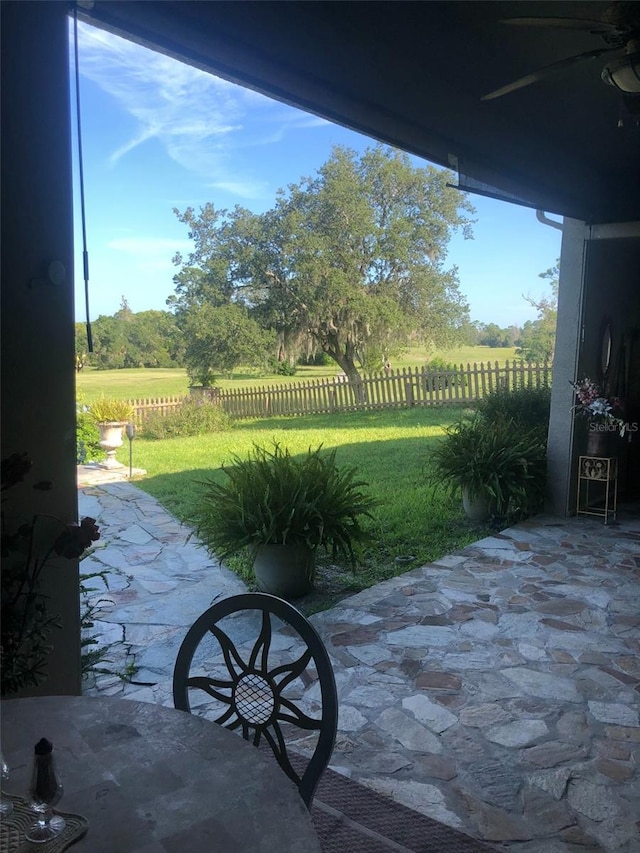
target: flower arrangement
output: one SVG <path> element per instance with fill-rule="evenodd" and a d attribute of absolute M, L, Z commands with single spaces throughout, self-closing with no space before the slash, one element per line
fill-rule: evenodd
<path fill-rule="evenodd" d="M 576 402 L 572 409 L 577 415 L 587 417 L 590 421 L 602 424 L 605 430 L 619 432 L 621 437 L 625 434 L 626 422 L 617 415 L 624 410 L 623 402 L 617 397 L 607 398 L 593 381 L 586 377 L 584 379 L 570 383 L 576 394 Z"/>
<path fill-rule="evenodd" d="M 80 558 L 101 535 L 94 519 L 85 516 L 79 524 L 67 524 L 52 516 L 40 514 L 13 530 L 8 530 L 3 512 L 1 538 L 2 569 L 1 582 L 1 694 L 5 696 L 26 687 L 36 686 L 44 680 L 46 662 L 51 648 L 49 637 L 52 630 L 60 625 L 60 615 L 48 613 L 46 596 L 40 591 L 41 574 L 51 559 L 57 556 L 71 560 Z M 25 479 L 33 465 L 26 453 L 16 453 L 1 461 L 1 491 L 4 492 Z M 49 482 L 42 481 L 32 487 L 44 491 L 52 486 Z"/>

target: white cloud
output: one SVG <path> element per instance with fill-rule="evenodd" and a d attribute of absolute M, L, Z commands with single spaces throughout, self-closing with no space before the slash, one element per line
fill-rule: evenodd
<path fill-rule="evenodd" d="M 268 145 L 280 142 L 286 137 L 287 133 L 294 129 L 319 127 L 331 124 L 326 120 L 316 116 L 294 111 L 290 113 L 279 113 L 275 112 L 267 118 L 263 134 L 250 142 L 251 145 Z M 270 125 L 275 125 L 275 127 L 270 127 Z"/>
<path fill-rule="evenodd" d="M 172 159 L 184 168 L 213 181 L 212 186 L 232 188 L 239 196 L 254 198 L 266 192 L 266 184 L 257 181 L 238 164 L 237 152 L 242 148 L 267 145 L 280 141 L 290 130 L 327 124 L 324 120 L 284 106 L 256 92 L 246 89 L 96 28 L 80 23 L 80 72 L 107 92 L 134 121 L 130 134 L 109 155 L 112 166 L 135 148 L 157 138 Z M 251 121 L 251 138 L 245 133 L 247 121 Z M 230 171 L 235 176 L 229 181 Z"/>

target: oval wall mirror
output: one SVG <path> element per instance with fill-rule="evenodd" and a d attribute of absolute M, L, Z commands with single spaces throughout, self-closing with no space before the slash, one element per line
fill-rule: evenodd
<path fill-rule="evenodd" d="M 610 366 L 612 346 L 612 338 L 611 325 L 607 322 L 603 328 L 601 339 L 600 358 L 600 367 L 603 377 L 606 377 Z"/>

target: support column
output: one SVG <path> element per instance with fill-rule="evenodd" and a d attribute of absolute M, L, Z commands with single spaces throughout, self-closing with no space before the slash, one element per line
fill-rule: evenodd
<path fill-rule="evenodd" d="M 8 2 L 0 3 L 2 66 L 2 243 L 2 458 L 25 451 L 34 463 L 27 481 L 3 493 L 3 516 L 13 524 L 31 520 L 35 514 L 50 514 L 66 523 L 77 520 L 77 489 L 76 485 L 72 190 L 69 87 L 69 4 L 61 2 Z M 60 615 L 63 628 L 53 630 L 49 640 L 55 645 L 49 659 L 47 680 L 35 692 L 54 694 L 80 693 L 80 639 L 78 562 L 63 560 L 47 565 L 42 589 L 49 597 L 47 611 Z M 50 491 L 34 490 L 32 484 L 50 480 Z"/>
<path fill-rule="evenodd" d="M 570 384 L 576 378 L 583 328 L 583 300 L 586 256 L 585 225 L 582 221 L 564 218 L 558 296 L 558 309 L 547 457 L 548 485 L 547 509 L 555 514 L 563 516 L 573 514 L 575 507 L 575 479 L 573 472 L 574 418 L 571 410 L 574 400 L 574 392 Z"/>

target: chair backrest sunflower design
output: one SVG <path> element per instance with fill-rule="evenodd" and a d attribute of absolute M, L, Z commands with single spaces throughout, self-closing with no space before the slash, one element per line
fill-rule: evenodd
<path fill-rule="evenodd" d="M 267 742 L 284 772 L 295 782 L 306 805 L 310 808 L 316 786 L 331 757 L 337 729 L 338 702 L 334 674 L 326 648 L 314 627 L 294 606 L 279 598 L 263 593 L 246 593 L 225 599 L 213 605 L 200 616 L 189 630 L 179 650 L 174 671 L 173 688 L 174 704 L 177 709 L 204 716 L 230 729 L 237 729 L 257 747 Z"/>

